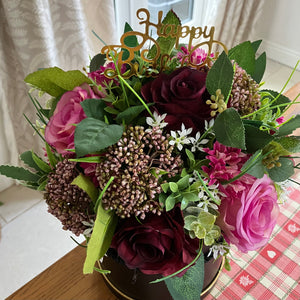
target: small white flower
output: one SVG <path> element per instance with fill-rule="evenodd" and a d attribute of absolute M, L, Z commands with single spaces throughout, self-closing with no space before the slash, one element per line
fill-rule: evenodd
<path fill-rule="evenodd" d="M 183 148 L 183 145 L 192 143 L 191 142 L 191 137 L 188 137 L 188 135 L 192 132 L 192 128 L 186 129 L 184 124 L 183 123 L 181 127 L 181 131 L 179 130 L 175 131 L 171 131 L 171 139 L 169 143 L 171 145 L 175 145 L 178 149 L 180 152 Z"/>
<path fill-rule="evenodd" d="M 206 119 L 205 122 L 205 129 L 206 131 L 213 127 L 214 123 L 214 119 L 211 119 L 208 123 Z"/>
<path fill-rule="evenodd" d="M 157 127 L 161 129 L 167 126 L 169 124 L 165 122 L 164 121 L 164 120 L 167 114 L 160 115 L 156 112 L 153 113 L 153 119 L 152 117 L 148 117 L 146 118 L 146 122 L 149 126 L 153 127 Z M 151 129 L 147 129 L 146 132 L 148 132 L 152 131 Z"/>
<path fill-rule="evenodd" d="M 195 150 L 202 151 L 203 149 L 202 145 L 204 145 L 208 143 L 210 141 L 207 139 L 200 139 L 201 137 L 200 132 L 197 132 L 195 137 L 191 137 L 190 140 L 191 138 L 191 143 L 193 144 L 191 150 L 193 152 L 197 151 Z"/>
<path fill-rule="evenodd" d="M 219 244 L 215 244 L 217 245 L 213 245 L 210 249 L 209 253 L 208 254 L 208 258 L 213 252 L 213 258 L 216 259 L 219 257 L 217 256 L 222 256 L 227 252 L 229 251 L 230 247 L 227 245 Z"/>

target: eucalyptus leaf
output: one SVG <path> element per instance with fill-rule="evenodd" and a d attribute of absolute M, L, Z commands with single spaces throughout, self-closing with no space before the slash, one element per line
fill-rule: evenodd
<path fill-rule="evenodd" d="M 265 172 L 265 167 L 262 162 L 262 150 L 258 150 L 247 160 L 243 166 L 242 165 L 241 171 L 248 170 L 245 172 L 257 178 L 261 178 L 264 176 Z"/>
<path fill-rule="evenodd" d="M 214 124 L 213 129 L 215 133 L 217 141 L 224 145 L 231 147 L 239 148 L 244 150 L 246 149 L 245 140 L 245 131 L 243 123 L 237 111 L 233 108 L 229 108 L 217 116 Z"/>
<path fill-rule="evenodd" d="M 83 119 L 76 127 L 74 138 L 76 154 L 79 156 L 83 156 L 92 153 L 105 149 L 105 148 L 114 144 L 121 138 L 123 131 L 123 127 L 119 125 L 114 124 L 110 125 L 100 120 L 92 118 Z"/>
<path fill-rule="evenodd" d="M 172 277 L 165 280 L 168 289 L 173 299 L 180 300 L 199 300 L 203 288 L 204 274 L 204 256 L 202 253 L 200 257 L 194 265 L 190 267 L 182 277 Z"/>
<path fill-rule="evenodd" d="M 215 95 L 218 88 L 220 90 L 226 100 L 231 90 L 233 79 L 234 73 L 232 64 L 225 52 L 222 52 L 222 53 L 215 62 L 209 71 L 207 75 L 206 82 L 206 86 L 208 91 L 211 95 Z"/>
<path fill-rule="evenodd" d="M 118 114 L 116 120 L 119 124 L 122 124 L 124 122 L 126 123 L 124 124 L 129 124 L 145 110 L 145 106 L 144 105 L 141 105 L 137 106 L 132 106 L 126 109 Z"/>
<path fill-rule="evenodd" d="M 270 177 L 273 181 L 277 182 L 281 182 L 286 180 L 291 177 L 294 173 L 294 167 L 293 162 L 291 159 L 283 157 L 280 157 L 278 161 L 281 165 L 282 166 L 278 167 L 276 166 L 269 170 L 268 171 Z"/>
<path fill-rule="evenodd" d="M 257 40 L 253 42 L 251 42 L 251 45 L 253 49 L 254 53 L 256 53 L 258 49 L 262 42 L 262 40 Z"/>
<path fill-rule="evenodd" d="M 125 45 L 130 48 L 134 48 L 138 46 L 138 41 L 136 35 L 128 35 L 130 36 L 125 37 L 124 42 Z M 127 60 L 129 57 L 129 51 L 126 49 L 122 48 L 123 53 L 122 56 L 122 61 Z M 133 30 L 130 25 L 126 22 L 124 28 L 124 33 L 130 32 L 134 31 Z"/>
<path fill-rule="evenodd" d="M 263 77 L 266 67 L 266 54 L 264 51 L 255 61 L 255 67 L 253 72 L 252 77 L 257 83 L 260 83 Z"/>

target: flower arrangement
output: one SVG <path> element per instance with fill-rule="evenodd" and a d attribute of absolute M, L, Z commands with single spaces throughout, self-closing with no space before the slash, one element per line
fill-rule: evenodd
<path fill-rule="evenodd" d="M 291 177 L 298 166 L 293 162 L 293 154 L 300 151 L 300 139 L 291 133 L 300 126 L 300 115 L 285 120 L 284 113 L 296 100 L 291 101 L 281 93 L 262 89 L 262 79 L 266 62 L 265 52 L 258 57 L 256 53 L 261 41 L 242 43 L 229 50 L 221 43 L 213 39 L 214 28 L 189 28 L 182 25 L 172 10 L 163 19 L 160 12 L 157 25 L 150 22 L 148 10 L 142 9 L 137 13 L 145 29 L 145 33 L 135 32 L 127 23 L 120 45 L 105 46 L 91 61 L 88 71 L 64 71 L 56 67 L 43 69 L 28 75 L 25 81 L 33 87 L 49 95 L 50 99 L 44 109 L 36 97 L 29 95 L 39 118 L 36 124 L 29 122 L 45 143 L 45 159 L 30 151 L 21 154 L 20 158 L 29 168 L 0 166 L 1 174 L 20 180 L 28 187 L 43 191 L 50 212 L 61 221 L 63 228 L 77 235 L 83 234 L 87 241 L 87 253 L 83 273 L 93 273 L 95 263 L 111 249 L 131 269 L 137 269 L 146 274 L 161 274 L 172 296 L 177 299 L 179 292 L 184 299 L 198 299 L 202 288 L 204 259 L 203 246 L 210 248 L 206 256 L 216 259 L 223 255 L 226 259 L 225 267 L 229 268 L 228 255 L 232 245 L 242 252 L 259 249 L 268 242 L 276 222 L 283 183 Z M 149 26 L 156 28 L 158 39 L 149 36 Z M 211 50 L 214 43 L 223 48 L 222 54 Z M 188 44 L 179 44 L 180 39 L 189 36 Z M 199 36 L 206 41 L 192 45 Z"/>

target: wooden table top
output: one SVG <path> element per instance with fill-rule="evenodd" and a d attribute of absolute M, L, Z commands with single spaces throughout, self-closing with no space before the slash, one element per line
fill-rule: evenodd
<path fill-rule="evenodd" d="M 38 300 L 42 299 L 69 300 L 73 299 L 80 300 L 91 300 L 95 299 L 108 300 L 118 300 L 110 291 L 106 285 L 101 274 L 95 272 L 89 275 L 83 275 L 82 271 L 86 249 L 82 247 L 78 246 L 55 263 L 7 298 L 8 300 L 17 299 L 27 300 L 30 299 Z M 300 93 L 300 81 L 288 91 L 284 94 L 292 100 Z M 288 116 L 299 113 L 300 105 L 293 105 L 288 112 Z"/>

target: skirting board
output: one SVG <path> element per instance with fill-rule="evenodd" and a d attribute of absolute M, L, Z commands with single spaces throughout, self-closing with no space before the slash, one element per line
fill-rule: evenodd
<path fill-rule="evenodd" d="M 288 66 L 292 68 L 294 68 L 298 60 L 300 60 L 300 52 L 295 51 L 288 48 L 267 40 L 263 40 L 263 41 L 259 49 L 260 54 L 261 53 L 265 51 L 267 55 L 267 58 L 271 59 L 280 63 Z M 300 71 L 300 66 L 296 69 Z"/>

